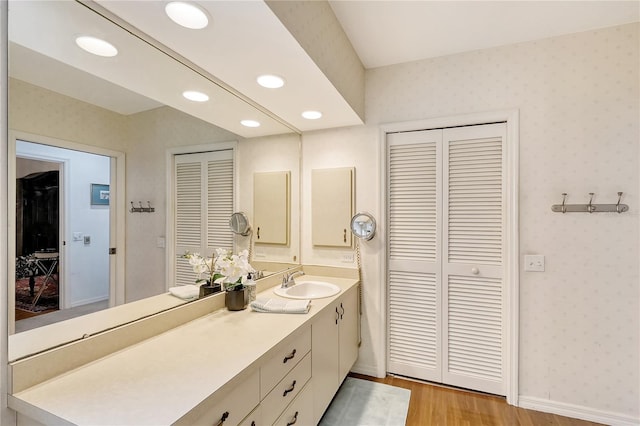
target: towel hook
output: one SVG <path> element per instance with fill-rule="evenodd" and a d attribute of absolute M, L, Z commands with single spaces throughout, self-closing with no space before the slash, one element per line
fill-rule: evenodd
<path fill-rule="evenodd" d="M 563 214 L 566 213 L 566 207 L 565 203 L 567 195 L 567 193 L 562 193 L 563 198 L 562 200 L 561 211 Z"/>
<path fill-rule="evenodd" d="M 621 199 L 623 192 L 618 192 L 618 200 L 616 206 L 616 212 L 618 213 L 622 213 L 622 211 L 620 209 L 620 205 Z"/>
<path fill-rule="evenodd" d="M 591 192 L 588 194 L 590 195 L 590 199 L 588 204 L 587 206 L 587 210 L 590 214 L 591 213 L 595 210 L 595 208 L 592 204 L 592 202 L 594 194 L 595 193 Z"/>

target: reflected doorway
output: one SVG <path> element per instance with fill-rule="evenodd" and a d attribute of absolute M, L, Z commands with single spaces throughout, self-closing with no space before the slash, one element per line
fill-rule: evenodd
<path fill-rule="evenodd" d="M 60 321 L 109 307 L 110 290 L 110 207 L 111 157 L 102 155 L 20 140 L 16 140 L 16 186 L 15 333 Z"/>
<path fill-rule="evenodd" d="M 58 265 L 60 260 L 59 252 L 60 230 L 60 200 L 62 196 L 60 191 L 59 178 L 63 163 L 24 158 L 16 158 L 16 262 L 15 285 L 15 311 L 16 321 L 52 312 L 59 310 L 61 285 Z"/>

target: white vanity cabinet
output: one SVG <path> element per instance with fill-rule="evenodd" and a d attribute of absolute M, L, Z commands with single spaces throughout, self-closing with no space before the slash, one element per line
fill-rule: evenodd
<path fill-rule="evenodd" d="M 312 373 L 314 424 L 318 423 L 342 382 L 357 359 L 358 353 L 358 297 L 357 286 L 353 286 L 315 317 L 312 323 Z"/>
<path fill-rule="evenodd" d="M 343 292 L 330 298 L 313 300 L 310 312 L 305 315 L 262 314 L 248 310 L 237 312 L 218 310 L 134 345 L 35 385 L 8 395 L 8 407 L 18 412 L 18 424 L 117 424 L 257 426 L 280 425 L 312 425 L 317 423 L 357 358 L 358 285 L 356 277 L 341 278 L 308 273 L 309 279 L 327 280 L 339 286 Z M 43 362 L 56 359 L 50 354 L 41 354 L 37 359 Z M 77 353 L 81 354 L 84 346 L 76 344 Z M 158 353 L 165 355 L 149 362 Z"/>

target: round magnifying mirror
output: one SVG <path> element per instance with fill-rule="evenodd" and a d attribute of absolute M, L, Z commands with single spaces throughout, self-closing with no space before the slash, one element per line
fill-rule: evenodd
<path fill-rule="evenodd" d="M 357 238 L 365 240 L 370 240 L 374 237 L 376 228 L 376 222 L 372 215 L 365 212 L 356 214 L 351 221 L 351 231 Z"/>
<path fill-rule="evenodd" d="M 248 218 L 245 213 L 241 212 L 236 212 L 231 215 L 229 222 L 229 226 L 233 233 L 245 236 L 249 235 L 251 229 Z"/>

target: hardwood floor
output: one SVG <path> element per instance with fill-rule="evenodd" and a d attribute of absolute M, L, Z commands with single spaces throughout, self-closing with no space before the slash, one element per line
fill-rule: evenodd
<path fill-rule="evenodd" d="M 515 407 L 507 404 L 505 399 L 501 397 L 456 389 L 391 376 L 381 379 L 351 373 L 352 377 L 383 383 L 411 390 L 411 395 L 406 426 L 413 426 L 521 426 L 540 426 L 544 425 L 563 426 L 593 426 L 601 424 Z"/>

